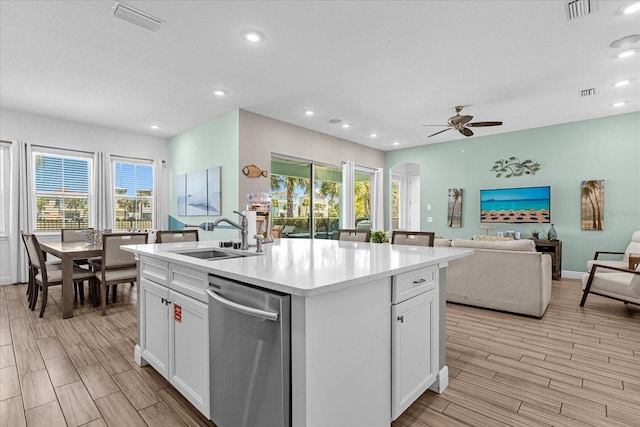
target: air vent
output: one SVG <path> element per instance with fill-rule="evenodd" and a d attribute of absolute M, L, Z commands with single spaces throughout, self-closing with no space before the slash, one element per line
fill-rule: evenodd
<path fill-rule="evenodd" d="M 585 89 L 581 90 L 580 95 L 582 97 L 587 97 L 596 95 L 596 89 L 594 88 L 588 88 L 590 89 Z"/>
<path fill-rule="evenodd" d="M 135 25 L 154 32 L 159 30 L 165 21 L 150 15 L 124 4 L 119 2 L 115 2 L 112 7 L 113 15 L 118 18 L 122 19 Z"/>
<path fill-rule="evenodd" d="M 571 20 L 583 17 L 589 14 L 593 11 L 592 4 L 592 0 L 573 0 L 567 2 L 567 14 L 568 20 Z"/>

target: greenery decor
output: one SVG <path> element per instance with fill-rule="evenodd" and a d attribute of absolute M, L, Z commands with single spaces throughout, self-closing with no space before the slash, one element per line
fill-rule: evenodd
<path fill-rule="evenodd" d="M 500 159 L 494 162 L 494 165 L 490 171 L 496 172 L 496 179 L 504 175 L 505 178 L 509 178 L 513 176 L 521 176 L 524 174 L 535 175 L 540 168 L 539 163 L 528 159 L 521 162 L 517 157 L 511 157 L 507 159 Z"/>
<path fill-rule="evenodd" d="M 370 235 L 370 242 L 373 243 L 387 243 L 388 239 L 384 231 L 372 231 Z"/>

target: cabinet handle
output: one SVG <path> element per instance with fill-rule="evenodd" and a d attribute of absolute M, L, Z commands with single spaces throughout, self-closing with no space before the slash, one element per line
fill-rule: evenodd
<path fill-rule="evenodd" d="M 165 303 L 166 306 L 166 299 L 163 297 L 161 300 L 162 303 Z"/>
<path fill-rule="evenodd" d="M 404 316 L 398 316 L 397 319 L 399 321 L 402 323 L 404 323 Z"/>
<path fill-rule="evenodd" d="M 426 279 L 422 278 L 418 280 L 414 280 L 413 282 L 414 284 L 418 284 L 422 283 L 426 281 Z"/>

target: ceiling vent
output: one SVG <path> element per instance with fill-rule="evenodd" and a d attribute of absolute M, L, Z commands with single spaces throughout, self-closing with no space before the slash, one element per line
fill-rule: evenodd
<path fill-rule="evenodd" d="M 596 95 L 596 89 L 594 88 L 588 88 L 590 89 L 585 89 L 581 90 L 580 95 L 582 97 L 587 97 Z"/>
<path fill-rule="evenodd" d="M 135 25 L 154 32 L 159 30 L 165 21 L 155 17 L 122 3 L 116 1 L 112 7 L 113 15 L 118 18 L 122 19 Z"/>
<path fill-rule="evenodd" d="M 571 0 L 567 2 L 567 17 L 569 21 L 579 18 L 583 17 L 589 14 L 593 11 L 593 2 L 596 0 Z"/>

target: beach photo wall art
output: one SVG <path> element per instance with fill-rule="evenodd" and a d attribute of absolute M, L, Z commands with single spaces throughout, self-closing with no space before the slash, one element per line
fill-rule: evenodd
<path fill-rule="evenodd" d="M 581 230 L 604 230 L 604 180 L 589 180 L 581 182 Z"/>
<path fill-rule="evenodd" d="M 208 216 L 221 214 L 221 166 L 210 168 L 179 175 L 176 178 L 177 215 L 184 216 Z"/>
<path fill-rule="evenodd" d="M 480 190 L 480 201 L 481 223 L 551 223 L 551 209 L 550 186 L 542 186 L 540 187 L 507 188 Z"/>
<path fill-rule="evenodd" d="M 448 190 L 448 211 L 447 222 L 449 227 L 454 228 L 461 228 L 462 208 L 462 188 L 454 188 Z"/>

